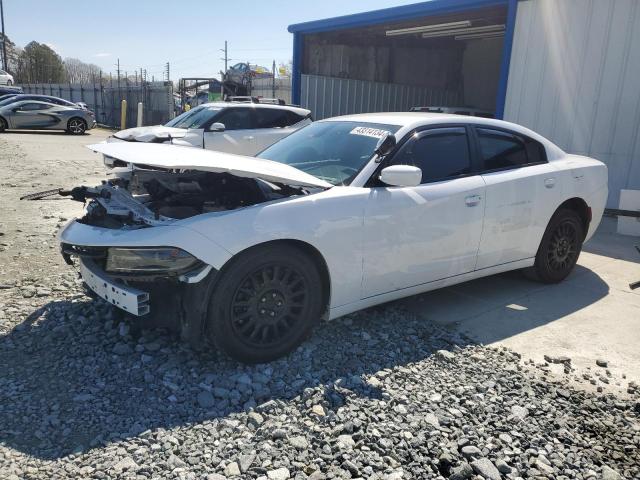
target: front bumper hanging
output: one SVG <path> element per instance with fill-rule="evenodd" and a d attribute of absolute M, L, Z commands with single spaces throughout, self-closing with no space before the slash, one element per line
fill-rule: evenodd
<path fill-rule="evenodd" d="M 81 276 L 83 280 L 91 290 L 106 301 L 123 310 L 134 315 L 138 316 L 147 315 L 150 311 L 149 298 L 149 293 L 135 288 L 115 283 L 106 275 L 89 259 L 85 259 L 81 258 L 79 262 Z"/>

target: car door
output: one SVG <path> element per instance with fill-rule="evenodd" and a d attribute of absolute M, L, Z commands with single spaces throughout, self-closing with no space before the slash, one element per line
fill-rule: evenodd
<path fill-rule="evenodd" d="M 220 113 L 214 122 L 226 125 L 224 131 L 212 131 L 207 128 L 204 132 L 204 148 L 207 149 L 245 155 L 253 155 L 257 152 L 254 141 L 254 120 L 253 109 L 249 107 L 228 107 Z"/>
<path fill-rule="evenodd" d="M 310 120 L 287 109 L 262 106 L 256 106 L 255 110 L 256 124 L 256 129 L 254 133 L 254 138 L 256 153 L 265 149 L 281 139 L 289 135 L 306 124 L 310 123 Z"/>
<path fill-rule="evenodd" d="M 504 129 L 475 127 L 474 131 L 483 178 L 486 184 L 485 205 L 485 224 L 478 254 L 477 270 L 489 267 L 534 257 L 546 225 L 555 208 L 559 205 L 562 192 L 553 166 L 547 162 L 544 147 L 538 142 L 525 136 Z"/>
<path fill-rule="evenodd" d="M 394 155 L 389 164 L 407 164 L 422 168 L 422 183 L 414 187 L 395 187 L 380 185 L 372 187 L 366 207 L 363 234 L 363 297 L 365 298 L 470 272 L 474 269 L 481 236 L 484 211 L 484 181 L 474 170 L 468 132 L 464 126 L 428 128 L 416 133 Z"/>
<path fill-rule="evenodd" d="M 10 120 L 12 128 L 44 128 L 52 125 L 53 123 L 51 115 L 47 115 L 46 113 L 52 106 L 43 103 L 31 102 L 21 102 L 12 108 L 12 114 Z"/>

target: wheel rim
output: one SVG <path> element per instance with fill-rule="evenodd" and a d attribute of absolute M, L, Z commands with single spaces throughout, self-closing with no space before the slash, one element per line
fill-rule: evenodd
<path fill-rule="evenodd" d="M 553 271 L 562 271 L 571 267 L 577 258 L 578 250 L 578 244 L 577 231 L 574 224 L 568 220 L 560 224 L 554 231 L 551 237 L 550 244 L 547 257 L 549 265 Z"/>
<path fill-rule="evenodd" d="M 73 134 L 74 133 L 78 134 L 80 133 L 84 133 L 84 123 L 80 120 L 72 120 L 69 124 L 69 128 Z"/>
<path fill-rule="evenodd" d="M 267 348 L 277 345 L 292 335 L 296 330 L 308 308 L 309 298 L 306 279 L 302 274 L 291 267 L 279 264 L 269 264 L 254 271 L 243 279 L 232 298 L 231 306 L 232 328 L 234 332 L 243 343 L 256 348 Z"/>

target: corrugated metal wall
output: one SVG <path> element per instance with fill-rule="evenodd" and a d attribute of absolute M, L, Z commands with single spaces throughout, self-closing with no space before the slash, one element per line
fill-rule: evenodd
<path fill-rule="evenodd" d="M 552 140 L 568 152 L 588 155 L 604 161 L 609 167 L 609 207 L 618 207 L 620 188 L 640 189 L 640 0 L 526 0 L 518 3 L 514 40 L 509 75 L 504 119 L 527 126 Z"/>
<path fill-rule="evenodd" d="M 459 92 L 424 88 L 411 86 L 311 75 L 302 75 L 301 88 L 301 105 L 311 110 L 315 120 L 334 116 L 358 113 L 390 111 L 407 111 L 414 106 L 439 105 L 458 105 L 461 101 Z"/>

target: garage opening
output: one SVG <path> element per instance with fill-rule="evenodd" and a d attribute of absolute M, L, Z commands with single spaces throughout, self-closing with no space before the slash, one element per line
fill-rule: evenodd
<path fill-rule="evenodd" d="M 313 111 L 316 119 L 343 114 L 376 111 L 407 111 L 414 107 L 446 107 L 464 113 L 472 112 L 485 116 L 495 115 L 507 19 L 507 5 L 496 5 L 490 7 L 447 14 L 426 16 L 385 23 L 311 33 L 301 34 L 300 73 L 300 102 Z"/>

